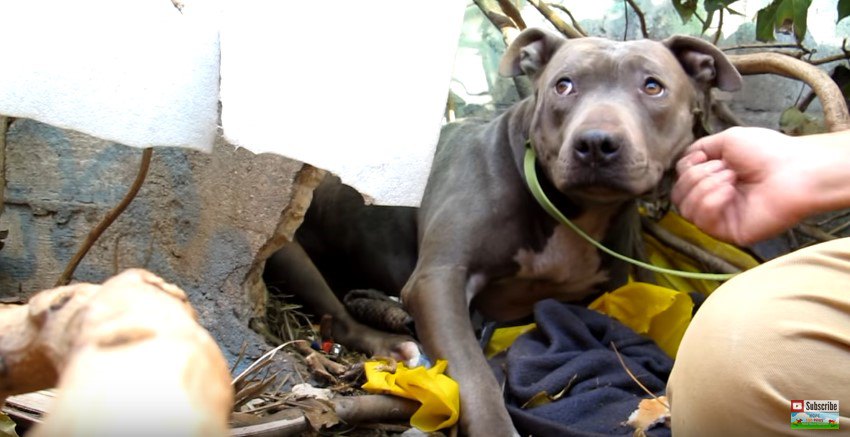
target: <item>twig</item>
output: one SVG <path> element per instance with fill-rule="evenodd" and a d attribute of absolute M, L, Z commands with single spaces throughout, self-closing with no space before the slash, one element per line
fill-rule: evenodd
<path fill-rule="evenodd" d="M 556 29 L 569 38 L 581 38 L 583 35 L 570 25 L 563 21 L 544 1 L 538 0 L 528 0 L 528 2 L 538 10 L 548 21 L 554 25 Z"/>
<path fill-rule="evenodd" d="M 270 376 L 266 375 L 261 381 L 253 381 L 237 392 L 234 396 L 233 409 L 238 411 L 241 407 L 251 400 L 256 398 L 265 392 L 268 387 L 275 381 L 277 377 L 282 371 L 279 371 Z"/>
<path fill-rule="evenodd" d="M 644 13 L 635 2 L 634 0 L 625 0 L 628 4 L 633 10 L 638 17 L 643 38 L 649 39 L 649 36 Z M 629 14 L 625 10 L 626 16 Z"/>
<path fill-rule="evenodd" d="M 577 31 L 583 36 L 587 36 L 588 34 L 582 27 L 579 22 L 575 18 L 569 9 L 562 5 L 557 3 L 550 3 L 549 6 L 560 10 L 567 14 L 571 21 L 572 25 L 575 29 Z"/>
<path fill-rule="evenodd" d="M 311 348 L 308 342 L 304 340 L 297 340 L 291 343 L 301 355 L 308 359 L 312 356 L 315 356 L 316 363 L 328 371 L 334 376 L 338 376 L 342 374 L 347 370 L 346 366 L 331 360 L 326 356 Z"/>
<path fill-rule="evenodd" d="M 286 342 L 272 349 L 256 360 L 247 368 L 231 381 L 233 386 L 237 386 L 249 376 L 268 364 L 277 353 L 279 351 L 294 342 Z"/>
<path fill-rule="evenodd" d="M 488 8 L 484 0 L 474 0 L 474 2 L 493 25 L 497 27 L 500 30 L 507 45 L 511 43 L 517 32 L 511 32 L 514 31 L 518 31 L 517 25 L 507 16 Z"/>
<path fill-rule="evenodd" d="M 55 286 L 67 285 L 70 281 L 76 268 L 103 232 L 109 227 L 134 199 L 141 187 L 146 177 L 150 165 L 153 148 L 145 148 L 142 154 L 139 170 L 135 180 L 124 197 L 91 231 L 82 245 L 75 254 L 57 281 Z"/>
<path fill-rule="evenodd" d="M 813 90 L 810 89 L 806 96 L 802 99 L 801 99 L 797 105 L 797 109 L 801 112 L 805 112 L 813 101 L 817 97 Z"/>
<path fill-rule="evenodd" d="M 850 59 L 850 53 L 845 52 L 840 54 L 812 60 L 806 61 L 813 65 L 822 65 L 828 63 L 846 60 Z"/>
<path fill-rule="evenodd" d="M 629 23 L 629 16 L 628 11 L 626 5 L 626 0 L 624 0 L 623 3 L 624 14 L 624 18 L 623 35 L 622 40 L 625 41 L 627 40 L 628 31 Z"/>
<path fill-rule="evenodd" d="M 850 220 L 848 220 L 826 232 L 831 235 L 837 235 L 841 232 L 850 227 Z"/>
<path fill-rule="evenodd" d="M 722 31 L 723 24 L 724 20 L 724 9 L 721 8 L 719 11 L 719 19 L 717 31 L 716 31 L 712 41 L 712 42 L 716 46 L 719 41 Z"/>
<path fill-rule="evenodd" d="M 823 227 L 833 221 L 843 219 L 847 219 L 850 214 L 850 209 L 845 209 L 843 210 L 837 211 L 834 215 L 832 214 L 816 222 L 815 225 L 819 227 Z M 847 221 L 850 222 L 850 220 Z"/>
<path fill-rule="evenodd" d="M 808 50 L 796 44 L 786 43 L 772 43 L 762 44 L 756 43 L 754 44 L 743 44 L 730 47 L 722 48 L 720 49 L 723 51 L 744 50 L 753 49 L 761 50 L 777 48 L 793 48 L 802 50 L 805 52 L 809 52 Z"/>
<path fill-rule="evenodd" d="M 822 103 L 825 125 L 829 131 L 838 131 L 850 128 L 850 119 L 843 94 L 834 81 L 826 72 L 804 61 L 770 52 L 728 56 L 730 60 L 737 70 L 743 75 L 764 74 L 775 74 L 803 81 L 813 89 Z"/>
<path fill-rule="evenodd" d="M 817 227 L 804 223 L 800 223 L 793 228 L 803 234 L 818 241 L 823 242 L 837 239 L 837 237 L 826 232 Z"/>
<path fill-rule="evenodd" d="M 664 244 L 677 251 L 701 263 L 711 271 L 721 273 L 738 273 L 742 269 L 733 265 L 725 260 L 714 255 L 697 246 L 694 245 L 668 231 L 656 223 L 652 220 L 642 217 L 641 221 L 643 228 Z"/>
<path fill-rule="evenodd" d="M 288 383 L 291 378 L 291 373 L 284 375 L 277 387 L 274 391 L 275 394 L 280 393 L 285 385 Z"/>
<path fill-rule="evenodd" d="M 721 121 L 725 123 L 730 126 L 744 126 L 744 124 L 731 110 L 725 102 L 714 100 L 712 103 L 712 111 L 717 118 Z"/>
<path fill-rule="evenodd" d="M 502 11 L 515 23 L 516 27 L 520 30 L 524 30 L 527 26 L 523 19 L 519 10 L 510 0 L 496 0 Z"/>
<path fill-rule="evenodd" d="M 233 374 L 240 363 L 241 363 L 242 359 L 244 359 L 248 344 L 247 341 L 243 341 L 239 352 L 230 369 L 230 373 Z"/>
<path fill-rule="evenodd" d="M 645 386 L 641 383 L 633 373 L 627 366 L 624 361 L 621 355 L 617 349 L 615 343 L 612 341 L 610 344 L 616 355 L 621 365 L 626 372 L 629 376 L 638 386 L 669 410 L 670 409 L 669 405 L 665 403 L 661 400 Z"/>

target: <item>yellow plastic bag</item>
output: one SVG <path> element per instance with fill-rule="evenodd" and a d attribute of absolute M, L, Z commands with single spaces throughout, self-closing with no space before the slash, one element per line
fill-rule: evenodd
<path fill-rule="evenodd" d="M 448 362 L 444 360 L 438 360 L 435 365 L 428 369 L 423 366 L 409 369 L 401 363 L 397 364 L 395 372 L 391 373 L 386 362 L 380 361 L 369 361 L 364 364 L 367 381 L 361 388 L 372 393 L 393 395 L 419 401 L 422 406 L 411 416 L 411 425 L 425 432 L 431 432 L 454 425 L 458 421 L 460 406 L 458 383 L 444 374 Z"/>
<path fill-rule="evenodd" d="M 646 335 L 651 338 L 671 357 L 675 356 L 684 333 L 691 320 L 693 307 L 693 302 L 688 294 L 667 288 L 646 283 L 638 282 L 631 282 L 613 291 L 604 294 L 592 302 L 588 307 L 612 317 L 637 332 Z"/>
<path fill-rule="evenodd" d="M 485 355 L 488 359 L 508 349 L 519 336 L 531 330 L 536 328 L 536 324 L 534 323 L 524 325 L 499 328 L 494 331 L 492 336 L 486 346 L 484 351 Z"/>

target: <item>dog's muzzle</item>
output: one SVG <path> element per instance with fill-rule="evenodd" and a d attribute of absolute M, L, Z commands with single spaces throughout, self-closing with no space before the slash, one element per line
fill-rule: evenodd
<path fill-rule="evenodd" d="M 573 154 L 576 162 L 592 168 L 603 167 L 607 167 L 617 162 L 625 145 L 625 140 L 619 135 L 599 129 L 589 129 L 579 134 L 576 138 L 573 147 Z"/>

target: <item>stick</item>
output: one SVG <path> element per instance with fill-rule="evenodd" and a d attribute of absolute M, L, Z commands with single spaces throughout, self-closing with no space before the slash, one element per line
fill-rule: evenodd
<path fill-rule="evenodd" d="M 330 401 L 339 420 L 348 424 L 356 424 L 362 422 L 393 422 L 408 421 L 412 415 L 421 405 L 417 402 L 402 398 L 384 395 L 365 395 L 360 396 L 336 398 Z M 231 430 L 231 437 L 267 437 L 296 436 L 308 432 L 311 427 L 305 416 L 296 408 L 290 408 L 276 413 L 267 417 L 270 421 L 265 423 L 237 428 Z M 293 413 L 301 415 L 292 419 Z"/>
<path fill-rule="evenodd" d="M 658 240 L 667 246 L 701 263 L 710 271 L 720 273 L 739 273 L 741 269 L 701 248 L 690 243 L 667 230 L 652 220 L 642 217 L 641 220 L 643 227 Z"/>

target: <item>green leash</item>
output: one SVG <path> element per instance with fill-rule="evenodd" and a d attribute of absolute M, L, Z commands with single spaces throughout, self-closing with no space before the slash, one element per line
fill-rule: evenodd
<path fill-rule="evenodd" d="M 723 274 L 719 273 L 708 273 L 690 272 L 659 267 L 625 256 L 606 247 L 595 240 L 562 214 L 545 195 L 537 177 L 535 165 L 536 156 L 528 140 L 524 160 L 524 166 L 526 182 L 536 200 L 553 218 L 569 227 L 579 235 L 600 250 L 616 258 L 654 272 L 694 279 L 725 281 L 733 277 L 738 273 Z"/>

